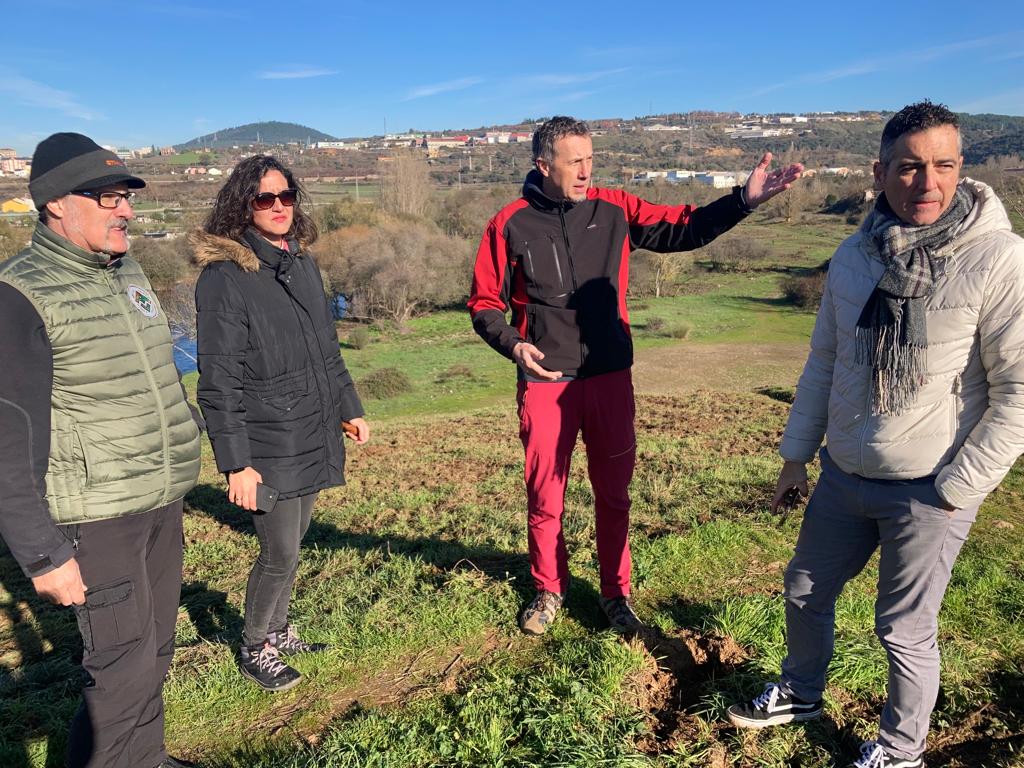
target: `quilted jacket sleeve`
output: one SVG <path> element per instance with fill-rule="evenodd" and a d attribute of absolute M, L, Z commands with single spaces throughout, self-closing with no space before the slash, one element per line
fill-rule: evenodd
<path fill-rule="evenodd" d="M 250 466 L 252 461 L 246 425 L 246 415 L 242 397 L 244 364 L 249 332 L 248 316 L 241 291 L 231 274 L 237 268 L 227 264 L 215 264 L 207 267 L 200 276 L 196 288 L 198 365 L 199 371 L 197 398 L 206 422 L 207 431 L 213 447 L 218 470 L 224 472 Z"/>
<path fill-rule="evenodd" d="M 999 484 L 1024 450 L 1024 241 L 1005 234 L 1007 240 L 996 256 L 986 289 L 978 324 L 980 351 L 988 382 L 988 408 L 952 461 L 941 470 L 936 480 L 936 489 L 949 504 L 960 509 L 978 503 Z"/>
<path fill-rule="evenodd" d="M 798 384 L 795 397 L 784 432 L 780 447 L 780 453 L 784 460 L 806 463 L 813 459 L 824 438 L 827 426 L 829 397 L 832 386 L 837 340 L 837 325 L 831 287 L 834 271 L 830 271 L 826 282 L 811 339 L 811 350 Z"/>

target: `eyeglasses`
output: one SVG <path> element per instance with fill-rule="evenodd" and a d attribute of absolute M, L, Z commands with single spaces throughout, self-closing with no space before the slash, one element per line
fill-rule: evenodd
<path fill-rule="evenodd" d="M 124 199 L 131 206 L 137 194 L 133 191 L 125 192 L 105 191 L 101 192 L 87 191 L 74 191 L 71 194 L 87 197 L 96 201 L 100 208 L 109 209 L 116 209 Z"/>
<path fill-rule="evenodd" d="M 257 194 L 252 200 L 252 206 L 254 210 L 268 210 L 274 206 L 275 200 L 279 200 L 283 206 L 292 207 L 296 202 L 298 195 L 298 189 L 289 188 L 277 193 L 265 192 Z"/>

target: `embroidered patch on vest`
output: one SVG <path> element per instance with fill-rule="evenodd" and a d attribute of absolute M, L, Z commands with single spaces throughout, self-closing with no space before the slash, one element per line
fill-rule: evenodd
<path fill-rule="evenodd" d="M 128 297 L 133 306 L 141 313 L 148 318 L 153 318 L 157 316 L 159 312 L 158 304 L 154 295 L 149 291 L 135 285 L 130 285 L 127 290 Z"/>

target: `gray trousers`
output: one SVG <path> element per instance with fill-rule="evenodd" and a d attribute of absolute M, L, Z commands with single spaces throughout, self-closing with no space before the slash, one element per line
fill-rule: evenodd
<path fill-rule="evenodd" d="M 288 612 L 292 590 L 298 566 L 300 544 L 310 524 L 312 510 L 318 494 L 313 494 L 279 501 L 271 513 L 253 513 L 253 520 L 260 546 L 260 553 L 250 573 L 246 592 L 243 643 L 249 646 L 262 645 L 270 632 L 283 631 L 288 622 Z"/>
<path fill-rule="evenodd" d="M 875 631 L 888 656 L 888 698 L 881 716 L 878 742 L 897 758 L 914 759 L 924 752 L 930 716 L 938 694 L 940 661 L 937 643 L 937 617 L 955 560 L 976 517 L 977 507 L 946 513 L 934 485 L 934 476 L 904 481 L 871 480 L 842 472 L 822 449 L 821 454 L 822 473 L 806 509 L 794 556 L 785 572 L 785 595 L 788 654 L 782 664 L 781 686 L 784 691 L 808 701 L 818 700 L 824 691 L 826 672 L 834 650 L 835 602 L 847 581 L 859 574 L 876 548 L 880 548 L 878 595 L 875 608 Z"/>
<path fill-rule="evenodd" d="M 80 708 L 71 723 L 66 764 L 70 768 L 155 768 L 165 759 L 162 687 L 173 656 L 182 571 L 182 504 L 181 500 L 145 513 L 65 527 L 66 534 L 79 540 L 76 557 L 87 592 L 85 605 L 74 607 L 84 646 L 83 667 L 89 676 Z"/>

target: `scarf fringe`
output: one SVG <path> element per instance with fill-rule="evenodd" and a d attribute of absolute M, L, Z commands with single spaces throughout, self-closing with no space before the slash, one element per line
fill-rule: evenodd
<path fill-rule="evenodd" d="M 913 403 L 920 387 L 925 382 L 927 367 L 927 346 L 895 342 L 900 338 L 900 317 L 895 325 L 876 328 L 856 328 L 855 362 L 860 365 L 870 365 L 872 369 L 872 403 L 874 414 L 893 415 L 900 413 Z"/>

